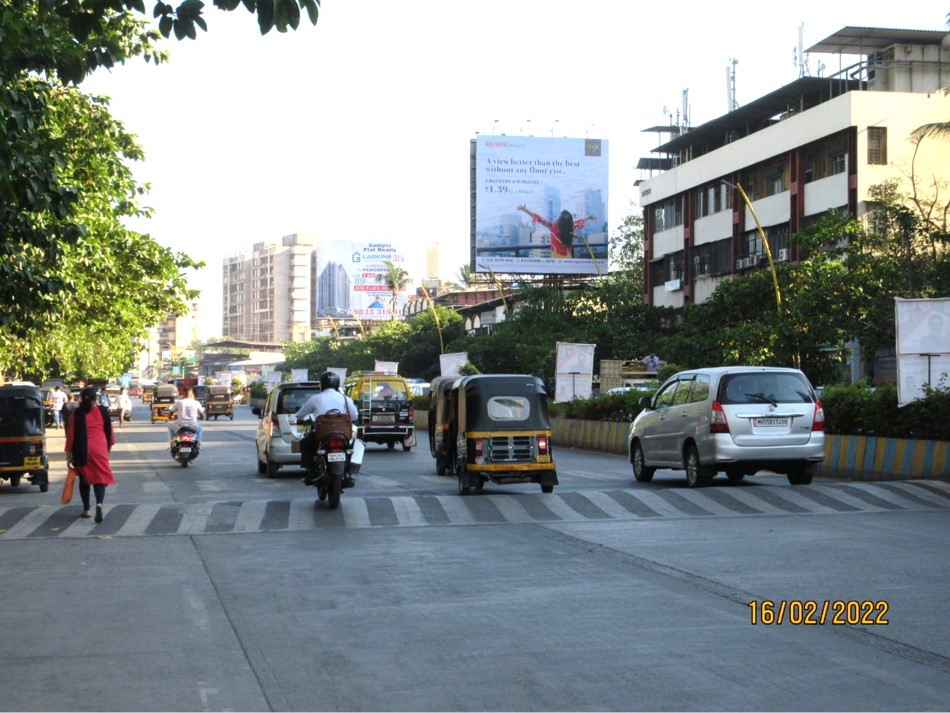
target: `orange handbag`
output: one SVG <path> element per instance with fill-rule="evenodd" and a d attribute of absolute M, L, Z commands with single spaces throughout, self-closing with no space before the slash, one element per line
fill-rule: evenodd
<path fill-rule="evenodd" d="M 73 496 L 75 483 L 78 475 L 76 469 L 69 465 L 67 472 L 67 475 L 64 484 L 61 500 L 61 504 L 67 504 L 71 502 Z"/>

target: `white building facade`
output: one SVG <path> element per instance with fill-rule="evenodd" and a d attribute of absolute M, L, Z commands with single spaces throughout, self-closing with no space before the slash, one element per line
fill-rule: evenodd
<path fill-rule="evenodd" d="M 316 261 L 315 238 L 300 233 L 283 237 L 280 243 L 261 242 L 254 245 L 251 252 L 226 258 L 223 264 L 223 306 L 222 335 L 227 338 L 257 342 L 277 343 L 309 340 L 312 328 L 314 272 Z"/>
<path fill-rule="evenodd" d="M 918 146 L 912 132 L 924 124 L 950 121 L 950 97 L 940 89 L 950 84 L 950 64 L 945 32 L 847 27 L 809 49 L 809 53 L 832 53 L 859 59 L 829 78 L 804 77 L 724 116 L 688 131 L 671 131 L 674 137 L 654 150 L 663 157 L 641 160 L 641 168 L 663 171 L 640 182 L 640 203 L 644 211 L 646 276 L 644 301 L 652 306 L 679 306 L 706 301 L 719 282 L 767 265 L 766 249 L 752 214 L 736 187 L 742 186 L 765 233 L 773 259 L 797 261 L 798 255 L 790 237 L 835 207 L 859 219 L 865 217 L 870 187 L 896 178 L 903 193 L 911 193 L 913 175 L 918 187 L 947 191 L 950 180 L 950 141 L 927 139 Z"/>

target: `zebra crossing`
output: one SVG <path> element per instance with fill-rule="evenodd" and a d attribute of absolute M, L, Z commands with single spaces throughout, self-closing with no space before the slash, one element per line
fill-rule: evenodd
<path fill-rule="evenodd" d="M 780 486 L 681 488 L 658 488 L 649 486 L 604 490 L 563 490 L 549 495 L 533 492 L 483 493 L 470 496 L 423 494 L 361 497 L 351 490 L 342 498 L 339 510 L 329 511 L 323 502 L 315 506 L 314 498 L 178 503 L 115 504 L 107 507 L 107 518 L 101 524 L 77 517 L 77 506 L 43 505 L 0 508 L 0 541 L 45 538 L 135 537 L 295 531 L 331 528 L 382 528 L 508 524 L 537 524 L 586 521 L 629 521 L 674 518 L 731 517 L 751 515 L 768 516 L 896 511 L 950 510 L 950 482 L 929 480 L 923 481 L 822 483 L 804 487 Z"/>

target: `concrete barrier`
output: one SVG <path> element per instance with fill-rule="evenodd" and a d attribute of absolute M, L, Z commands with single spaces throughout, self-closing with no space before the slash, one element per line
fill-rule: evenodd
<path fill-rule="evenodd" d="M 900 480 L 950 477 L 950 442 L 826 434 L 825 458 L 818 471 L 819 476 L 855 480 Z M 599 421 L 553 418 L 551 422 L 554 448 L 578 448 L 627 455 L 629 422 Z M 427 413 L 416 410 L 416 428 L 425 429 L 427 425 Z"/>

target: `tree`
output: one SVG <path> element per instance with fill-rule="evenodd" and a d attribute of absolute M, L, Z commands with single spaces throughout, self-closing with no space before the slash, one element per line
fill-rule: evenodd
<path fill-rule="evenodd" d="M 396 321 L 396 310 L 399 292 L 404 290 L 412 281 L 407 271 L 403 268 L 394 264 L 392 261 L 387 260 L 383 262 L 387 272 L 377 274 L 376 279 L 385 285 L 390 293 L 391 311 L 391 320 Z"/>
<path fill-rule="evenodd" d="M 144 329 L 171 314 L 184 314 L 185 300 L 196 296 L 187 290 L 183 270 L 201 266 L 183 255 L 172 254 L 146 236 L 123 228 L 124 218 L 149 215 L 136 204 L 147 188 L 133 182 L 127 163 L 143 158 L 140 147 L 109 114 L 107 99 L 82 95 L 75 86 L 93 71 L 140 56 L 159 63 L 168 57 L 154 44 L 163 36 L 194 39 L 197 28 L 206 29 L 201 0 L 185 0 L 176 7 L 156 1 L 152 15 L 160 20 L 158 33 L 147 23 L 144 0 L 0 0 L 0 297 L 0 371 L 41 375 L 51 367 L 116 371 L 131 363 L 134 339 L 144 336 Z M 320 0 L 214 0 L 220 10 L 235 10 L 240 4 L 256 15 L 262 33 L 296 28 L 303 8 L 315 24 Z M 92 339 L 102 340 L 88 354 L 85 345 Z"/>

